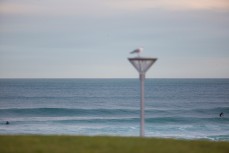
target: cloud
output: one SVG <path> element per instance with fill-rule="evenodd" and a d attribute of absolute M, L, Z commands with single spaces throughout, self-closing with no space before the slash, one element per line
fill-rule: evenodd
<path fill-rule="evenodd" d="M 105 12 L 109 12 L 109 7 L 108 9 L 105 5 L 105 0 L 96 0 L 92 1 L 88 0 L 68 0 L 64 1 L 60 0 L 50 0 L 42 1 L 44 0 L 36 1 L 24 0 L 20 1 L 13 0 L 9 1 L 6 1 L 0 2 L 0 14 L 19 15 L 38 15 L 53 16 L 57 16 L 61 15 L 64 16 L 68 16 L 83 15 L 92 14 L 97 15 L 95 14 L 104 15 Z"/>
<path fill-rule="evenodd" d="M 134 10 L 141 9 L 159 9 L 178 10 L 184 10 L 188 9 L 195 10 L 204 10 L 211 9 L 224 10 L 228 11 L 229 7 L 229 1 L 227 0 L 126 0 L 122 1 L 112 1 L 111 4 L 115 7 L 123 9 L 130 9 Z"/>
<path fill-rule="evenodd" d="M 229 0 L 108 0 L 110 1 L 104 0 L 69 0 L 65 1 L 59 0 L 42 0 L 38 1 L 24 0 L 19 1 L 15 0 L 8 1 L 0 1 L 0 14 L 14 14 L 21 15 L 19 14 L 29 15 L 60 15 L 88 15 L 86 14 L 95 15 L 101 15 L 101 16 L 131 11 L 138 11 L 146 9 L 154 9 L 177 10 L 212 10 L 229 11 Z"/>
<path fill-rule="evenodd" d="M 143 55 L 155 56 L 159 58 L 156 66 L 147 74 L 148 77 L 158 75 L 155 77 L 228 77 L 229 73 L 228 68 L 228 33 L 229 35 L 228 27 L 229 23 L 228 16 L 228 0 L 194 0 L 190 1 L 178 0 L 75 0 L 0 0 L 0 16 L 1 20 L 0 29 L 1 49 L 0 66 L 1 72 L 0 77 L 107 77 L 125 77 L 136 76 L 136 72 L 129 64 L 126 58 L 131 50 L 140 46 L 145 48 Z"/>

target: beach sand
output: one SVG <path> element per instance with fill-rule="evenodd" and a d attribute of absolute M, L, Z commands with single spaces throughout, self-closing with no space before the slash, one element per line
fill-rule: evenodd
<path fill-rule="evenodd" d="M 225 142 L 221 141 L 220 142 L 203 140 L 178 140 L 172 139 L 150 138 L 128 137 L 120 137 L 98 136 L 57 136 L 52 135 L 48 136 L 40 135 L 16 135 L 18 136 L 0 135 L 0 153 L 27 153 L 31 152 L 36 153 L 74 153 L 72 152 L 81 153 L 153 153 L 179 153 L 177 152 L 186 153 L 229 153 L 229 142 Z"/>

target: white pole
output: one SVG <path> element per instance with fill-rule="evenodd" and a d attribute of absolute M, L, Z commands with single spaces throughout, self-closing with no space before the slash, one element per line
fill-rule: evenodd
<path fill-rule="evenodd" d="M 145 74 L 140 74 L 139 78 L 140 76 L 140 83 L 141 93 L 141 97 L 140 110 L 141 108 L 140 112 L 140 116 L 141 120 L 140 125 L 140 137 L 144 137 L 144 84 Z"/>
<path fill-rule="evenodd" d="M 140 91 L 141 89 L 140 94 L 140 137 L 144 137 L 145 133 L 144 135 L 144 121 L 145 123 L 144 114 L 144 85 L 145 75 L 146 71 L 150 68 L 157 59 L 158 58 L 148 58 L 137 57 L 133 58 L 128 58 L 128 59 L 130 62 L 136 69 L 139 73 L 140 87 Z"/>

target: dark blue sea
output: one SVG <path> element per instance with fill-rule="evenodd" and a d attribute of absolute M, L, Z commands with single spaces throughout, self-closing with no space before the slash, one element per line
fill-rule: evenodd
<path fill-rule="evenodd" d="M 139 136 L 139 125 L 140 119 L 139 114 L 140 98 L 139 79 L 0 79 L 0 134 L 44 134 L 67 135 L 100 135 L 123 136 Z M 229 79 L 146 79 L 145 84 L 145 135 L 148 137 L 156 137 L 186 139 L 197 139 L 222 140 L 229 141 Z M 223 111 L 222 117 L 218 116 Z M 7 120 L 10 124 L 5 124 Z"/>

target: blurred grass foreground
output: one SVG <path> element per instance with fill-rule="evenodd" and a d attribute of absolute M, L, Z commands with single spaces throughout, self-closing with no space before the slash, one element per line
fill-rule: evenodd
<path fill-rule="evenodd" d="M 119 137 L 97 136 L 54 136 L 22 135 L 16 136 L 0 135 L 0 153 L 27 153 L 31 152 L 36 153 L 95 153 L 156 153 L 229 153 L 229 142 L 220 142 L 200 140 L 179 140 L 169 139 L 149 138 L 127 137 Z"/>

